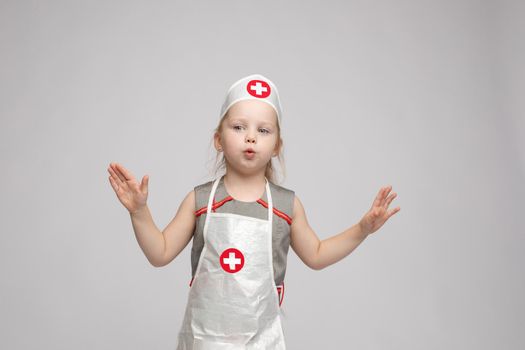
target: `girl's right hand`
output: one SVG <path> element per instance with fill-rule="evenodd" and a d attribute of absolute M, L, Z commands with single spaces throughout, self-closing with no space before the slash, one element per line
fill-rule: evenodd
<path fill-rule="evenodd" d="M 131 173 L 121 165 L 117 163 L 110 163 L 108 170 L 111 175 L 109 178 L 111 184 L 118 198 L 130 213 L 133 213 L 145 207 L 148 194 L 148 185 L 149 179 L 148 175 L 143 176 L 140 186 Z"/>

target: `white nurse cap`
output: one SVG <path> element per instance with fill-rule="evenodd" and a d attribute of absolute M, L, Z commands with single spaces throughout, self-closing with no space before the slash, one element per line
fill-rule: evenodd
<path fill-rule="evenodd" d="M 224 116 L 230 107 L 235 103 L 242 100 L 253 99 L 260 100 L 267 103 L 275 109 L 279 125 L 281 125 L 281 121 L 282 115 L 280 102 L 278 92 L 275 84 L 267 78 L 259 74 L 253 74 L 240 79 L 231 85 L 227 93 L 220 114 L 220 119 Z"/>

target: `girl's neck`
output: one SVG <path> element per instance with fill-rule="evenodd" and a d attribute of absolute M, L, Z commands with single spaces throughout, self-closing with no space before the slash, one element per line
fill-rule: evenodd
<path fill-rule="evenodd" d="M 230 171 L 228 171 L 224 176 L 223 181 L 227 191 L 234 199 L 247 202 L 255 201 L 262 197 L 264 193 L 266 184 L 265 175 L 264 173 L 249 175 L 240 174 Z"/>

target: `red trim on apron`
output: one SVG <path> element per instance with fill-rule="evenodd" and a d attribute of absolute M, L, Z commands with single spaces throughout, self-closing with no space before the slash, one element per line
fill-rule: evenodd
<path fill-rule="evenodd" d="M 279 306 L 281 306 L 284 296 L 284 279 L 282 283 L 280 286 L 277 286 L 277 290 L 279 297 Z"/>
<path fill-rule="evenodd" d="M 292 222 L 292 219 L 287 215 L 283 212 L 279 210 L 274 207 L 273 209 L 273 213 L 278 216 L 284 219 L 290 226 Z M 257 202 L 264 206 L 266 208 L 268 208 L 268 204 L 263 200 L 262 199 L 258 199 Z"/>
<path fill-rule="evenodd" d="M 227 196 L 222 200 L 216 203 L 214 198 L 213 200 L 212 211 L 215 212 L 217 208 L 221 207 L 223 205 L 227 202 L 233 200 L 232 196 Z M 292 224 L 292 220 L 288 215 L 274 207 L 273 209 L 273 213 L 279 217 L 283 219 L 290 225 Z M 195 216 L 197 217 L 207 212 L 207 206 L 204 206 L 196 211 L 195 212 Z M 263 206 L 263 207 L 268 208 L 268 204 L 263 200 L 258 198 L 257 202 Z"/>
<path fill-rule="evenodd" d="M 213 198 L 212 211 L 215 212 L 215 210 L 223 205 L 227 202 L 232 200 L 234 199 L 230 196 L 227 196 L 222 200 L 218 202 L 215 202 L 215 198 L 214 200 Z M 207 212 L 207 206 L 205 206 L 201 208 L 194 212 L 195 216 L 197 217 Z"/>

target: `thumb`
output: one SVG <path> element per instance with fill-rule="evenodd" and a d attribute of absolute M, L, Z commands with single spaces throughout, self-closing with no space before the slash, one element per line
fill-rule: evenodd
<path fill-rule="evenodd" d="M 142 178 L 141 187 L 141 191 L 143 192 L 147 192 L 148 189 L 149 177 L 150 176 L 146 175 Z"/>

